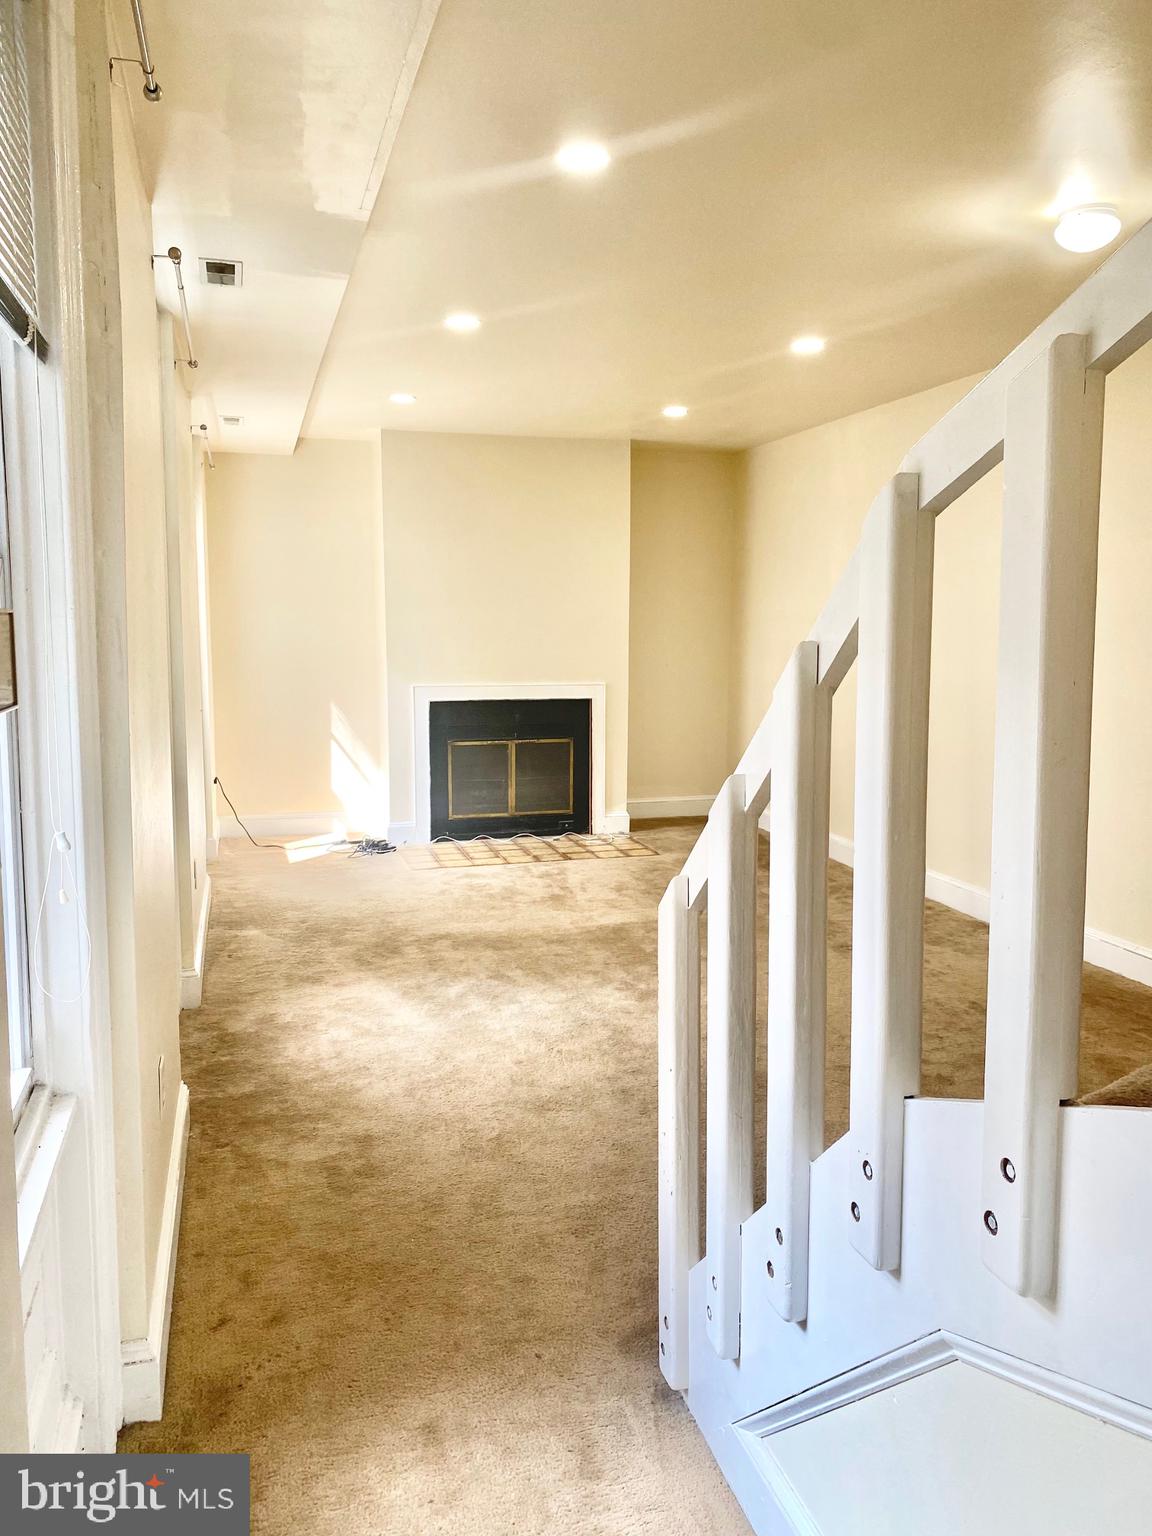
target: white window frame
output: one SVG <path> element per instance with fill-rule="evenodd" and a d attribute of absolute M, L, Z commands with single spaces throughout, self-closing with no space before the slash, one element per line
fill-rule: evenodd
<path fill-rule="evenodd" d="M 123 1414 L 107 915 L 105 902 L 94 506 L 116 506 L 124 490 L 117 405 L 120 389 L 117 311 L 102 286 L 117 270 L 115 226 L 101 189 L 108 172 L 107 125 L 90 106 L 108 76 L 103 10 L 83 0 L 27 0 L 27 13 L 40 34 L 33 109 L 39 139 L 36 168 L 41 325 L 49 350 L 40 364 L 1 326 L 0 346 L 10 350 L 3 381 L 12 453 L 8 463 L 11 553 L 18 657 L 24 657 L 17 690 L 27 727 L 18 733 L 27 905 L 38 904 L 54 850 L 50 795 L 59 806 L 76 879 L 67 904 L 60 904 L 51 885 L 34 966 L 44 986 L 30 986 L 34 1086 L 16 1134 L 17 1214 L 24 1312 L 38 1300 L 50 1338 L 46 1348 L 29 1346 L 28 1425 L 31 1448 L 113 1452 Z M 38 371 L 48 512 L 46 549 L 37 523 L 24 517 L 40 454 L 31 429 Z M 51 615 L 53 668 L 42 664 Z M 45 746 L 49 721 L 57 744 L 52 764 Z"/>

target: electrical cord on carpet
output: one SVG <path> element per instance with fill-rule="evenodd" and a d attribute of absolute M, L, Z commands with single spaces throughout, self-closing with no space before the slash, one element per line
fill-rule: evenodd
<path fill-rule="evenodd" d="M 396 851 L 395 846 L 385 838 L 367 836 L 352 844 L 348 838 L 337 838 L 328 846 L 330 850 L 351 846 L 350 857 L 379 855 Z M 219 777 L 215 776 L 213 781 L 231 810 L 237 823 L 254 847 L 271 851 L 282 851 L 282 845 L 277 843 L 261 843 L 256 840 L 237 812 Z"/>
<path fill-rule="evenodd" d="M 233 803 L 227 793 L 219 777 L 215 776 L 212 783 L 217 787 L 231 810 L 237 823 L 253 846 L 273 851 L 280 851 L 280 844 L 266 844 L 258 842 L 254 837 L 240 817 Z"/>

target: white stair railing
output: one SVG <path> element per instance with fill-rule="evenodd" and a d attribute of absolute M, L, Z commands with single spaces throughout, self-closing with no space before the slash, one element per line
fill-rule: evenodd
<path fill-rule="evenodd" d="M 1085 337 L 1063 334 L 1009 386 L 1007 404 L 994 787 L 981 1241 L 986 1265 L 1022 1295 L 1046 1296 L 1054 1282 L 1059 1181 L 1059 1105 L 1076 1096 L 1083 947 L 1092 687 L 1104 374 L 1085 369 Z"/>
<path fill-rule="evenodd" d="M 851 1241 L 876 1269 L 895 1270 L 900 1258 L 904 1100 L 918 1092 L 920 1076 L 925 839 L 934 516 L 920 509 L 916 474 L 899 473 L 872 506 L 862 537 L 859 587 L 858 672 L 853 900 L 850 1131 L 852 1145 L 847 1202 Z"/>
<path fill-rule="evenodd" d="M 772 847 L 769 913 L 767 1219 L 771 1240 L 766 1293 L 783 1318 L 800 1323 L 808 1314 L 810 1165 L 822 1146 L 826 940 L 825 875 L 832 695 L 858 658 L 857 750 L 849 1184 L 843 1215 L 847 1240 L 878 1270 L 901 1263 L 905 1099 L 919 1090 L 927 741 L 934 519 L 1004 457 L 1006 466 L 997 707 L 988 1023 L 981 1209 L 972 1211 L 972 1236 L 990 1269 L 1016 1292 L 1043 1297 L 1052 1285 L 1058 1236 L 1060 1102 L 1075 1093 L 1083 932 L 1088 769 L 1103 377 L 1152 337 L 1152 226 L 1146 226 L 916 444 L 869 513 L 861 543 L 807 640 L 794 653 L 749 748 L 716 799 L 706 827 L 660 911 L 660 1359 L 670 1385 L 685 1390 L 696 1329 L 722 1360 L 740 1357 L 742 1227 L 752 1214 L 757 822 L 770 804 Z M 699 912 L 708 903 L 706 1245 L 701 1259 L 699 1231 Z M 689 1293 L 693 1271 L 701 1278 L 698 1304 Z"/>
<path fill-rule="evenodd" d="M 700 938 L 698 909 L 691 906 L 686 875 L 675 876 L 660 904 L 658 923 L 659 988 L 659 1224 L 660 1352 L 662 1369 L 669 1383 L 681 1390 L 688 1385 L 688 1276 L 700 1258 L 699 1229 Z"/>
<path fill-rule="evenodd" d="M 773 1067 L 767 1121 L 766 1203 L 776 1246 L 768 1267 L 770 1300 L 784 1318 L 798 1322 L 806 1316 L 810 1166 L 823 1144 L 826 974 L 826 913 L 831 695 L 818 684 L 818 645 L 806 640 L 795 651 L 773 696 L 774 762 L 771 779 L 771 843 L 767 1018 L 767 1053 Z"/>
<path fill-rule="evenodd" d="M 736 774 L 728 779 L 710 810 L 707 829 L 709 860 L 707 1003 L 708 1016 L 707 1049 L 706 1244 L 710 1294 L 706 1307 L 707 1332 L 719 1357 L 734 1360 L 739 1355 L 741 1224 L 753 1211 L 755 1051 L 755 934 L 756 822 L 746 808 L 744 775 Z"/>

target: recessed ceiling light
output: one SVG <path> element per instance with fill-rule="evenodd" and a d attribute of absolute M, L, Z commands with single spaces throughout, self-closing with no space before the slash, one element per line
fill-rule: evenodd
<path fill-rule="evenodd" d="M 416 403 L 416 398 L 413 394 L 404 392 L 396 392 L 389 396 L 390 403 L 401 406 L 410 405 Z"/>
<path fill-rule="evenodd" d="M 794 355 L 803 356 L 812 356 L 823 352 L 826 344 L 824 338 L 813 335 L 805 335 L 795 338 L 790 344 L 790 350 Z"/>
<path fill-rule="evenodd" d="M 1062 213 L 1054 230 L 1054 238 L 1061 247 L 1074 253 L 1087 253 L 1101 249 L 1115 239 L 1121 228 L 1121 220 L 1115 208 L 1105 205 L 1088 205 L 1069 209 Z"/>
<path fill-rule="evenodd" d="M 662 410 L 662 414 L 665 418 L 673 420 L 683 419 L 688 413 L 688 406 L 681 404 L 668 404 Z"/>
<path fill-rule="evenodd" d="M 461 311 L 448 313 L 444 318 L 443 325 L 449 330 L 460 333 L 474 332 L 480 328 L 481 320 L 475 313 Z"/>
<path fill-rule="evenodd" d="M 554 157 L 554 162 L 559 169 L 576 176 L 590 176 L 603 172 L 611 162 L 611 154 L 604 145 L 591 140 L 574 140 L 562 145 Z"/>

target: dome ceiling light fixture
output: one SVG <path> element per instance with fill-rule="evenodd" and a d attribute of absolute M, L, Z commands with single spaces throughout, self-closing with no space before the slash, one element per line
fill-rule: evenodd
<path fill-rule="evenodd" d="M 1121 220 L 1115 208 L 1104 204 L 1091 204 L 1070 208 L 1061 213 L 1053 231 L 1054 240 L 1064 249 L 1079 254 L 1097 251 L 1111 243 L 1121 231 Z"/>

